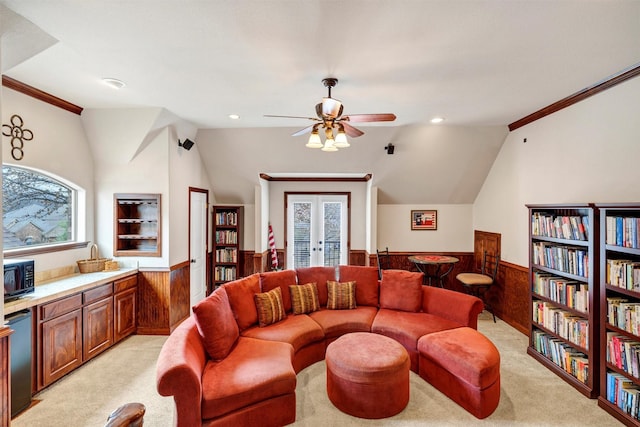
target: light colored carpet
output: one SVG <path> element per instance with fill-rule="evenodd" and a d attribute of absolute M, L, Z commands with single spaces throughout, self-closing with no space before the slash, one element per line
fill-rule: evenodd
<path fill-rule="evenodd" d="M 410 401 L 405 410 L 396 416 L 381 420 L 365 420 L 349 416 L 334 408 L 326 396 L 325 366 L 323 362 L 314 364 L 298 374 L 297 397 L 297 418 L 293 426 L 389 426 L 408 427 L 428 425 L 453 427 L 492 426 L 621 426 L 619 422 L 597 406 L 597 402 L 586 398 L 526 354 L 527 338 L 500 320 L 495 325 L 488 313 L 482 313 L 478 328 L 495 343 L 501 354 L 501 399 L 497 410 L 485 420 L 477 419 L 411 372 Z M 142 402 L 147 408 L 144 425 L 148 427 L 172 426 L 173 412 L 173 399 L 159 396 L 155 390 L 155 360 L 166 337 L 144 336 L 132 336 L 36 396 L 39 402 L 12 421 L 12 427 L 66 426 L 71 427 L 96 427 L 103 426 L 109 413 L 122 404 L 129 402 Z"/>

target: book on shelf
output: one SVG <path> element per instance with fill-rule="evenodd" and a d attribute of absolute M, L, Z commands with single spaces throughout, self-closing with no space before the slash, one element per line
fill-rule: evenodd
<path fill-rule="evenodd" d="M 613 286 L 635 291 L 640 293 L 640 262 L 632 260 L 616 259 L 606 259 L 606 270 L 605 274 L 607 283 Z"/>
<path fill-rule="evenodd" d="M 532 235 L 537 236 L 557 238 L 572 240 L 586 240 L 589 232 L 588 216 L 581 216 L 577 215 L 567 216 L 558 216 L 541 212 L 535 212 L 532 216 L 532 223 L 531 225 Z"/>
<path fill-rule="evenodd" d="M 584 248 L 562 245 L 557 245 L 546 242 L 534 242 L 532 245 L 533 258 L 532 263 L 563 272 L 587 278 L 589 274 L 589 254 Z"/>
<path fill-rule="evenodd" d="M 226 211 L 216 212 L 216 225 L 225 226 L 237 226 L 238 222 L 238 216 L 237 212 L 233 211 L 225 212 Z"/>
<path fill-rule="evenodd" d="M 533 303 L 533 321 L 537 324 L 554 333 L 572 343 L 585 349 L 589 349 L 589 322 L 584 318 L 572 314 L 545 301 L 534 300 Z"/>
<path fill-rule="evenodd" d="M 532 292 L 584 313 L 588 313 L 589 309 L 589 291 L 587 283 L 571 280 L 548 273 L 536 271 L 533 274 Z"/>
<path fill-rule="evenodd" d="M 638 230 L 640 222 L 640 217 L 607 216 L 605 221 L 606 231 L 606 244 L 611 245 L 630 248 L 640 248 L 640 239 L 638 239 Z"/>
<path fill-rule="evenodd" d="M 640 302 L 629 302 L 626 298 L 607 297 L 607 320 L 609 324 L 632 334 L 640 336 Z"/>
<path fill-rule="evenodd" d="M 606 377 L 606 397 L 608 401 L 614 404 L 624 412 L 634 419 L 638 419 L 640 404 L 640 387 L 621 374 L 613 372 L 607 372 Z"/>

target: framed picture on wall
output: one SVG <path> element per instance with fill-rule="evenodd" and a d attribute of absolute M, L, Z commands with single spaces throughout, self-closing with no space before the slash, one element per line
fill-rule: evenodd
<path fill-rule="evenodd" d="M 437 210 L 411 210 L 411 230 L 437 230 Z"/>

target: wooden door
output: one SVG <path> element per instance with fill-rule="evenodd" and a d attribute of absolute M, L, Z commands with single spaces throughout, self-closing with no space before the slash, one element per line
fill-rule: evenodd
<path fill-rule="evenodd" d="M 114 299 L 114 343 L 115 343 L 134 333 L 136 329 L 136 288 L 131 288 L 115 294 Z"/>
<path fill-rule="evenodd" d="M 501 255 L 501 234 L 476 230 L 474 230 L 474 267 L 477 271 L 481 271 L 482 267 L 483 255 L 485 250 L 492 255 Z"/>
<path fill-rule="evenodd" d="M 110 296 L 108 297 L 83 307 L 83 336 L 84 342 L 83 351 L 84 361 L 88 360 L 110 347 L 113 342 L 113 300 Z"/>
<path fill-rule="evenodd" d="M 82 310 L 77 309 L 59 317 L 42 323 L 42 363 L 43 365 L 42 376 L 43 387 L 60 378 L 82 364 Z"/>

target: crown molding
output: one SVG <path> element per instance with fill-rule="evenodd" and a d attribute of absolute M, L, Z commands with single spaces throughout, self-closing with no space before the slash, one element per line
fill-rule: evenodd
<path fill-rule="evenodd" d="M 49 104 L 63 109 L 78 115 L 82 114 L 83 108 L 43 91 L 28 85 L 5 75 L 2 75 L 2 86 L 6 87 Z"/>

